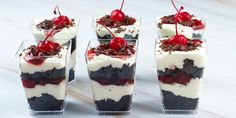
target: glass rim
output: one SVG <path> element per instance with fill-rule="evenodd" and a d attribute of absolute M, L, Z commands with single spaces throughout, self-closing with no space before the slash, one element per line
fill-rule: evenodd
<path fill-rule="evenodd" d="M 28 43 L 28 45 L 26 46 L 37 45 L 38 43 L 38 42 L 33 40 L 29 40 L 25 39 L 27 40 L 23 40 L 20 45 L 19 48 L 18 48 L 16 53 L 15 54 L 15 58 L 20 59 L 21 58 L 20 54 L 23 54 L 21 53 L 29 47 L 25 47 L 25 44 Z M 33 59 L 36 58 L 49 58 L 56 57 L 60 57 L 60 55 L 52 55 L 50 56 L 31 56 L 29 57 Z M 68 46 L 67 44 L 67 50 L 65 55 L 66 55 L 70 54 L 71 46 L 71 41 L 66 39 L 62 39 L 64 40 L 68 40 L 67 41 Z"/>
<path fill-rule="evenodd" d="M 92 42 L 94 42 L 105 41 L 106 43 L 110 41 L 112 39 L 92 39 L 90 40 L 89 40 L 86 50 L 84 56 L 85 54 L 86 63 L 87 63 L 89 59 L 90 61 L 88 54 L 87 56 L 89 49 L 91 49 L 91 47 L 90 47 Z M 138 47 L 139 41 L 135 39 L 124 39 L 128 42 L 126 43 L 132 43 L 133 40 L 135 44 L 134 50 L 135 48 L 135 54 L 134 54 L 136 59 L 138 51 Z M 130 56 L 124 55 L 109 55 L 109 57 L 117 58 L 121 57 L 123 57 L 128 58 L 134 56 L 132 55 L 128 55 Z M 123 58 L 119 58 L 121 59 Z"/>

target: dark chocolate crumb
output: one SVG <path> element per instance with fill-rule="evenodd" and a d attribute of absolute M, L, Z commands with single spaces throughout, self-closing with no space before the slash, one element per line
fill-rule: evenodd
<path fill-rule="evenodd" d="M 115 21 L 110 18 L 110 15 L 105 15 L 105 16 L 99 19 L 99 21 L 103 24 L 108 27 L 114 28 L 115 27 L 116 28 L 121 26 L 125 26 L 132 25 L 136 22 L 135 18 L 131 17 L 130 17 L 126 15 L 123 21 L 119 22 L 120 21 Z"/>
<path fill-rule="evenodd" d="M 102 44 L 96 47 L 97 48 L 92 48 L 93 52 L 97 55 L 102 54 L 110 56 L 115 55 L 126 55 L 128 56 L 134 54 L 136 52 L 133 45 L 124 45 L 121 49 L 117 51 L 109 48 L 109 44 L 108 43 L 106 44 Z"/>

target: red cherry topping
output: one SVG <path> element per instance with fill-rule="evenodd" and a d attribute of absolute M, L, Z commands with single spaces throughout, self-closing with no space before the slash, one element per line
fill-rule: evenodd
<path fill-rule="evenodd" d="M 200 20 L 194 19 L 193 22 L 193 27 L 194 25 L 193 29 L 195 30 L 204 29 L 205 27 L 204 23 Z"/>
<path fill-rule="evenodd" d="M 70 25 L 70 21 L 68 17 L 66 16 L 61 16 L 57 17 L 53 19 L 53 23 L 56 25 L 65 26 Z M 62 22 L 60 21 L 65 20 Z"/>
<path fill-rule="evenodd" d="M 176 44 L 183 45 L 187 45 L 188 41 L 184 35 L 176 35 L 172 37 L 171 36 L 170 44 L 173 44 L 171 45 Z"/>
<path fill-rule="evenodd" d="M 124 20 L 125 16 L 125 14 L 120 10 L 117 9 L 113 11 L 112 10 L 111 17 L 112 20 L 122 22 Z"/>
<path fill-rule="evenodd" d="M 40 65 L 44 63 L 44 58 L 40 57 L 36 58 L 37 57 L 33 57 L 30 59 L 26 59 L 29 58 L 31 57 L 26 57 L 28 58 L 24 58 L 25 60 L 26 61 L 31 64 L 36 65 Z"/>
<path fill-rule="evenodd" d="M 191 20 L 191 15 L 187 12 L 181 12 L 184 8 L 182 5 L 179 10 L 177 8 L 173 0 L 172 1 L 172 3 L 177 12 L 175 15 L 175 18 L 176 22 L 189 21 Z"/>
<path fill-rule="evenodd" d="M 92 58 L 96 55 L 95 54 L 93 50 L 89 50 L 87 53 L 88 60 L 94 59 Z"/>
<path fill-rule="evenodd" d="M 104 27 L 105 27 L 114 38 L 109 42 L 109 47 L 112 49 L 117 51 L 125 45 L 127 45 L 127 41 L 125 39 L 118 37 L 115 36 L 105 25 L 98 21 L 96 22 L 100 24 Z"/>
<path fill-rule="evenodd" d="M 63 15 L 61 15 L 60 11 L 58 6 L 57 5 L 54 9 L 54 13 L 56 16 L 58 11 L 59 16 L 53 19 L 53 23 L 56 25 L 58 25 L 58 27 L 61 26 L 66 26 L 70 24 L 70 21 L 68 17 Z"/>
<path fill-rule="evenodd" d="M 110 16 L 112 20 L 121 22 L 122 21 L 124 20 L 125 16 L 125 15 L 122 11 L 123 6 L 124 2 L 124 0 L 123 0 L 121 6 L 120 10 L 118 9 L 114 10 L 111 12 L 111 16 Z"/>
<path fill-rule="evenodd" d="M 47 39 L 45 42 L 41 41 L 39 42 L 38 49 L 42 51 L 47 52 L 54 51 L 59 45 L 60 44 L 51 41 L 47 41 Z"/>
<path fill-rule="evenodd" d="M 117 51 L 125 45 L 127 45 L 126 39 L 125 41 L 124 39 L 119 37 L 116 37 L 109 42 L 109 47 L 112 49 Z"/>

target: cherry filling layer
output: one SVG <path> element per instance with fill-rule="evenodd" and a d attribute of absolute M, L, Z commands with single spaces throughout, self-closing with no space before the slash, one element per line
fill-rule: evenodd
<path fill-rule="evenodd" d="M 187 85 L 187 83 L 189 83 L 191 79 L 196 78 L 202 78 L 203 74 L 203 72 L 204 68 L 199 68 L 195 66 L 194 65 L 193 60 L 187 59 L 185 59 L 184 62 L 183 69 L 176 68 L 174 69 L 170 69 L 166 68 L 165 71 L 158 70 L 158 78 L 161 82 L 169 84 L 177 83 L 185 85 Z"/>
<path fill-rule="evenodd" d="M 30 80 L 22 79 L 22 83 L 25 88 L 33 88 L 37 85 L 39 85 L 52 84 L 57 85 L 61 83 L 61 81 L 65 80 L 65 77 L 61 77 L 63 78 L 59 78 L 47 79 L 43 79 L 45 78 L 34 80 Z"/>

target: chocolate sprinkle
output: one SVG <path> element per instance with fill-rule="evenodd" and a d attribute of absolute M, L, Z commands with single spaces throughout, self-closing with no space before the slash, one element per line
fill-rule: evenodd
<path fill-rule="evenodd" d="M 38 46 L 34 45 L 32 45 L 28 48 L 26 49 L 29 50 L 28 55 L 37 56 L 51 56 L 56 55 L 60 52 L 62 47 L 60 46 L 56 46 L 58 47 L 54 50 L 50 51 L 45 51 L 38 49 Z"/>
<path fill-rule="evenodd" d="M 54 18 L 50 20 L 49 20 L 46 19 L 35 26 L 40 29 L 48 30 L 52 29 L 55 25 L 53 22 L 53 20 Z M 74 25 L 75 23 L 74 24 L 75 20 L 73 19 L 72 18 L 69 25 L 60 25 L 55 28 L 58 29 L 62 29 L 66 27 L 69 28 L 69 27 Z"/>
<path fill-rule="evenodd" d="M 122 26 L 125 26 L 132 25 L 136 22 L 135 18 L 131 17 L 130 17 L 126 15 L 123 21 L 119 22 L 120 21 L 115 21 L 110 18 L 110 15 L 105 15 L 105 16 L 99 19 L 99 21 L 103 24 L 108 27 L 115 28 Z"/>
<path fill-rule="evenodd" d="M 118 55 L 129 55 L 127 56 L 134 54 L 136 52 L 133 45 L 125 45 L 120 49 L 117 51 L 109 48 L 109 44 L 102 44 L 98 46 L 95 48 L 90 49 L 94 51 L 93 52 L 97 55 L 102 54 L 109 56 Z"/>
<path fill-rule="evenodd" d="M 53 28 L 54 24 L 52 20 L 49 20 L 45 19 L 45 20 L 36 25 L 36 27 L 41 29 L 48 30 L 52 28 Z"/>
<path fill-rule="evenodd" d="M 164 24 L 175 24 L 174 15 L 168 15 L 170 16 L 165 16 L 161 18 L 161 21 L 158 25 L 159 28 L 161 28 L 161 25 Z M 181 24 L 181 25 L 190 27 L 194 26 L 194 22 L 192 18 L 191 20 L 186 22 L 187 21 L 182 21 L 177 24 Z M 193 15 L 190 17 L 195 17 Z"/>
<path fill-rule="evenodd" d="M 197 49 L 199 46 L 200 48 L 202 43 L 200 41 L 196 41 L 188 39 L 187 38 L 188 42 L 187 45 L 173 44 L 167 43 L 171 40 L 169 39 L 165 39 L 167 40 L 161 40 L 160 44 L 161 42 L 161 45 L 159 46 L 163 51 L 167 52 L 168 51 L 172 52 L 170 51 L 189 51 Z"/>

